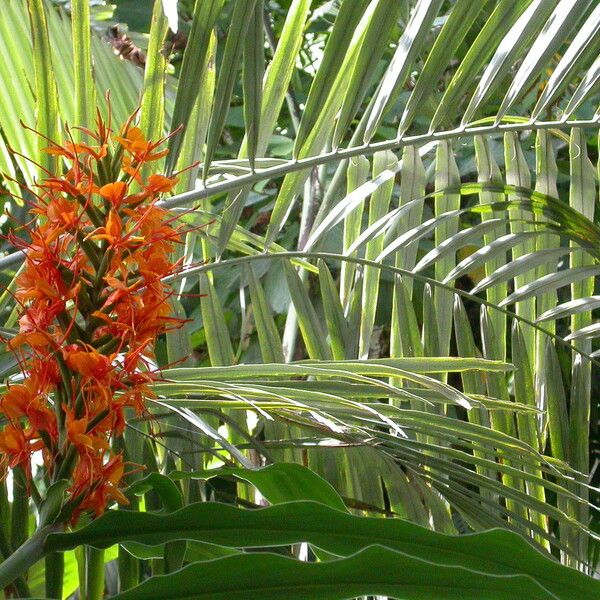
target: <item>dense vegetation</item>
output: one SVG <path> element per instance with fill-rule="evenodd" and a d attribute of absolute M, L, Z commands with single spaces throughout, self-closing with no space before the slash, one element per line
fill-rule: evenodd
<path fill-rule="evenodd" d="M 598 450 L 600 218 L 598 190 L 600 4 L 591 0 L 365 0 L 5 0 L 0 18 L 0 163 L 5 209 L 1 218 L 0 495 L 0 585 L 6 597 L 157 599 L 351 599 L 355 597 L 590 600 L 599 596 Z"/>

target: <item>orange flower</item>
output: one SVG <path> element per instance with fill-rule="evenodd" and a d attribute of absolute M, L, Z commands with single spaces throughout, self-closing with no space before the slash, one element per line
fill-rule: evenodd
<path fill-rule="evenodd" d="M 172 177 L 170 178 L 160 174 L 151 174 L 148 179 L 148 183 L 144 186 L 145 190 L 154 194 L 163 193 L 169 193 L 178 182 L 178 178 Z"/>
<path fill-rule="evenodd" d="M 118 182 L 110 183 L 103 186 L 99 189 L 99 194 L 112 205 L 118 207 L 122 202 L 127 193 L 127 183 L 119 181 Z"/>
<path fill-rule="evenodd" d="M 86 350 L 77 348 L 67 347 L 64 352 L 65 361 L 72 370 L 86 377 L 98 379 L 102 379 L 111 368 L 111 358 L 101 354 L 93 348 Z"/>
<path fill-rule="evenodd" d="M 43 448 L 43 443 L 40 439 L 35 439 L 34 432 L 32 428 L 24 429 L 18 425 L 8 424 L 4 428 L 0 433 L 0 452 L 6 455 L 4 459 L 10 468 L 29 462 L 30 457 L 32 453 Z"/>

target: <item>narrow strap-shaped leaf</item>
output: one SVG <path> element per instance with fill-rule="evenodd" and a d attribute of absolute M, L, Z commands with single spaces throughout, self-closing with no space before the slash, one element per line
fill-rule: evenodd
<path fill-rule="evenodd" d="M 469 0 L 458 0 L 454 5 L 427 58 L 415 87 L 410 96 L 401 118 L 398 130 L 398 135 L 404 134 L 412 123 L 424 100 L 436 83 L 448 63 L 449 58 L 459 46 L 477 17 L 489 1 L 483 0 L 476 2 Z"/>
<path fill-rule="evenodd" d="M 262 357 L 264 362 L 271 363 L 284 362 L 284 356 L 280 337 L 274 320 L 272 311 L 263 288 L 250 265 L 246 267 L 245 272 L 249 284 L 250 294 Z"/>
<path fill-rule="evenodd" d="M 565 247 L 549 248 L 520 256 L 519 258 L 504 265 L 494 272 L 488 277 L 483 278 L 472 290 L 472 293 L 477 293 L 514 277 L 519 277 L 524 273 L 530 273 L 536 268 L 542 265 L 546 266 L 550 264 L 555 264 L 557 260 L 575 249 Z M 515 235 L 524 237 L 519 239 L 526 239 L 526 232 Z"/>
<path fill-rule="evenodd" d="M 364 157 L 359 156 L 349 160 L 346 178 L 347 184 L 347 196 L 366 182 L 368 178 L 370 165 L 368 160 Z M 362 220 L 364 205 L 363 203 L 359 203 L 354 210 L 350 211 L 343 220 L 343 251 L 346 253 L 354 241 L 359 235 L 362 227 Z M 341 266 L 340 279 L 340 299 L 345 311 L 347 311 L 350 301 L 350 297 L 356 266 L 348 262 L 344 262 Z"/>
<path fill-rule="evenodd" d="M 90 10 L 89 0 L 73 0 L 71 4 L 71 14 L 73 45 L 73 58 L 75 107 L 74 122 L 79 126 L 88 127 L 92 126 L 94 119 L 95 89 L 92 64 Z M 74 129 L 73 136 L 80 136 L 79 132 Z"/>
<path fill-rule="evenodd" d="M 38 170 L 38 180 L 44 179 L 47 175 L 47 171 L 54 172 L 55 156 L 41 151 L 48 145 L 48 139 L 57 141 L 58 133 L 59 112 L 58 97 L 52 63 L 52 54 L 45 11 L 46 9 L 43 0 L 28 0 L 27 4 L 29 13 L 32 39 L 36 106 L 36 129 L 41 135 L 37 137 L 37 161 L 40 166 Z"/>
<path fill-rule="evenodd" d="M 512 66 L 514 60 L 522 49 L 546 20 L 555 6 L 554 0 L 533 0 L 504 37 L 486 68 L 468 105 L 462 116 L 461 125 L 468 123 L 490 95 L 496 88 L 504 76 Z"/>
<path fill-rule="evenodd" d="M 231 16 L 223 56 L 221 63 L 215 96 L 215 103 L 210 118 L 210 125 L 208 131 L 206 145 L 206 152 L 204 168 L 204 178 L 206 178 L 211 161 L 223 130 L 239 68 L 243 48 L 249 26 L 254 17 L 255 8 L 257 0 L 235 1 Z M 261 55 L 264 62 L 264 56 L 261 52 L 264 46 L 260 45 Z"/>
<path fill-rule="evenodd" d="M 515 401 L 525 404 L 536 405 L 534 386 L 534 380 L 530 364 L 530 358 L 518 323 L 515 319 L 513 323 L 511 346 L 515 366 L 514 379 Z M 519 438 L 534 448 L 540 450 L 540 439 L 537 432 L 536 416 L 531 414 L 518 414 L 516 418 Z M 528 493 L 535 497 L 541 502 L 546 502 L 544 487 L 526 482 L 526 489 Z M 548 530 L 549 526 L 547 518 L 543 514 L 530 509 L 530 519 L 538 525 L 542 530 Z M 542 538 L 537 536 L 538 541 L 549 550 L 551 545 Z M 534 469 L 532 473 L 541 478 L 542 474 L 541 469 Z"/>
<path fill-rule="evenodd" d="M 369 88 L 379 61 L 389 42 L 389 38 L 398 18 L 403 3 L 396 0 L 378 0 L 377 4 L 372 17 L 371 24 L 365 33 L 342 104 L 333 136 L 332 147 L 338 147 L 361 104 Z"/>
<path fill-rule="evenodd" d="M 163 46 L 168 28 L 168 23 L 163 8 L 163 3 L 159 0 L 155 0 L 152 15 L 147 55 L 144 74 L 144 84 L 140 115 L 140 127 L 147 138 L 153 140 L 160 139 L 163 135 L 165 108 L 165 83 L 167 60 L 163 51 Z"/>
<path fill-rule="evenodd" d="M 489 137 L 475 136 L 474 142 L 478 175 L 478 182 L 496 183 L 502 185 L 502 176 L 492 152 L 491 143 Z M 498 311 L 492 311 L 489 316 L 493 324 L 493 328 L 500 346 L 502 356 L 506 356 L 506 334 L 507 328 L 505 315 Z M 495 305 L 506 296 L 506 286 L 502 284 L 486 292 L 486 297 L 489 302 Z M 488 277 L 504 265 L 506 255 L 499 254 L 485 264 L 485 272 Z M 503 200 L 503 195 L 484 191 L 479 194 L 479 204 L 490 204 Z M 492 231 L 484 235 L 484 244 L 490 244 L 504 232 L 500 229 Z M 503 215 L 498 212 L 490 214 L 482 214 L 482 220 Z"/>
<path fill-rule="evenodd" d="M 402 158 L 402 176 L 400 184 L 400 194 L 399 205 L 402 207 L 415 200 L 423 197 L 427 180 L 426 172 L 419 151 L 413 146 L 407 146 L 403 149 Z M 416 202 L 414 207 L 410 212 L 410 217 L 398 223 L 396 233 L 398 237 L 417 226 L 421 221 L 423 206 L 423 202 Z M 414 243 L 403 251 L 395 253 L 395 267 L 411 270 L 415 265 L 418 247 Z M 412 297 L 413 279 L 408 278 L 403 281 L 410 299 Z"/>
<path fill-rule="evenodd" d="M 180 328 L 175 328 L 166 332 L 166 339 L 168 362 L 172 365 L 189 366 L 194 363 L 193 356 L 193 349 L 191 345 L 191 329 L 186 321 L 186 313 L 180 301 L 175 297 L 171 297 L 169 301 L 172 309 L 172 316 L 180 319 L 184 322 Z"/>
<path fill-rule="evenodd" d="M 547 60 L 559 47 L 590 4 L 590 0 L 560 0 L 544 27 L 521 64 L 496 114 L 496 119 L 498 123 L 523 93 L 533 78 L 537 76 L 539 70 L 546 64 Z"/>
<path fill-rule="evenodd" d="M 262 85 L 265 66 L 264 49 L 264 27 L 263 23 L 264 13 L 263 0 L 257 0 L 253 11 L 249 18 L 250 22 L 248 32 L 244 46 L 243 61 L 243 84 L 244 106 L 244 116 L 247 144 L 247 153 L 251 168 L 254 169 L 254 161 L 257 154 L 260 128 L 262 93 Z"/>
<path fill-rule="evenodd" d="M 331 352 L 326 340 L 321 324 L 314 308 L 311 302 L 304 284 L 296 271 L 287 260 L 283 264 L 285 275 L 291 298 L 298 316 L 298 323 L 308 353 L 311 358 L 327 360 L 331 357 Z"/>
<path fill-rule="evenodd" d="M 194 8 L 192 24 L 183 58 L 176 97 L 171 122 L 171 133 L 181 126 L 184 130 L 169 139 L 169 154 L 167 158 L 167 170 L 172 171 L 177 161 L 182 144 L 183 134 L 188 125 L 189 118 L 198 95 L 203 77 L 203 70 L 206 63 L 205 59 L 208 49 L 212 30 L 221 11 L 224 0 L 197 0 Z"/>
<path fill-rule="evenodd" d="M 506 171 L 506 184 L 529 188 L 531 188 L 531 175 L 521 147 L 518 136 L 511 132 L 504 135 L 504 156 Z M 527 215 L 526 211 L 517 207 L 509 209 L 510 222 L 509 227 L 511 233 L 520 234 L 532 230 L 532 226 L 526 223 Z M 535 251 L 536 244 L 534 237 L 526 240 L 521 244 L 512 248 L 512 261 L 521 261 L 523 255 L 529 254 Z M 516 306 L 516 313 L 530 321 L 535 320 L 535 299 L 531 299 Z M 529 353 L 533 353 L 535 349 L 535 329 L 525 326 L 522 333 Z M 514 285 L 519 287 L 535 279 L 537 271 L 533 270 L 522 274 L 515 274 Z M 514 195 L 509 194 L 507 199 L 512 200 L 516 199 Z"/>
<path fill-rule="evenodd" d="M 525 285 L 519 288 L 500 302 L 500 306 L 504 306 L 527 299 L 541 292 L 546 293 L 553 292 L 557 289 L 576 282 L 580 282 L 590 277 L 596 276 L 600 274 L 600 266 L 596 265 L 594 266 L 573 268 L 568 270 L 563 270 L 545 275 L 533 282 Z"/>
<path fill-rule="evenodd" d="M 294 71 L 297 56 L 303 37 L 304 26 L 312 0 L 293 0 L 286 17 L 274 56 L 266 71 L 263 84 L 261 115 L 257 145 L 255 155 L 259 157 L 264 156 Z M 246 185 L 236 192 L 228 194 L 223 211 L 223 220 L 219 234 L 218 246 L 217 250 L 219 255 L 225 248 L 229 239 L 239 220 L 251 187 Z M 238 157 L 247 157 L 247 140 L 243 139 Z"/>
<path fill-rule="evenodd" d="M 400 92 L 407 76 L 430 30 L 432 24 L 442 5 L 442 0 L 419 0 L 413 11 L 412 16 L 401 37 L 393 57 L 389 64 L 380 86 L 373 100 L 373 106 L 370 112 L 364 135 L 364 141 L 369 142 L 379 127 L 386 111 Z"/>
<path fill-rule="evenodd" d="M 562 303 L 540 315 L 537 319 L 538 322 L 542 322 L 546 320 L 554 319 L 554 320 L 566 317 L 576 313 L 590 311 L 596 308 L 600 307 L 600 296 L 587 296 L 589 297 L 578 298 Z"/>
<path fill-rule="evenodd" d="M 361 320 L 359 335 L 359 343 L 358 354 L 359 358 L 368 358 L 369 350 L 375 320 L 379 290 L 380 270 L 369 267 L 365 267 L 363 271 L 363 282 Z M 370 198 L 368 222 L 370 226 L 387 213 L 393 192 L 394 180 L 390 178 L 385 184 L 377 188 Z M 386 171 L 394 168 L 398 161 L 394 154 L 390 152 L 384 152 L 374 154 L 373 165 L 373 180 Z M 374 260 L 380 253 L 383 248 L 383 238 L 380 237 L 366 244 L 365 251 L 365 259 Z"/>
<path fill-rule="evenodd" d="M 352 335 L 345 317 L 342 305 L 339 299 L 333 278 L 325 262 L 319 260 L 319 277 L 321 294 L 329 336 L 329 341 L 334 359 L 339 360 L 355 356 L 355 336 Z"/>
<path fill-rule="evenodd" d="M 598 5 L 579 29 L 576 35 L 550 77 L 531 115 L 531 119 L 537 119 L 562 90 L 573 73 L 580 70 L 583 65 L 581 63 L 587 59 L 591 52 L 597 52 L 600 29 L 600 5 Z"/>
<path fill-rule="evenodd" d="M 343 62 L 336 74 L 329 94 L 316 117 L 315 125 L 307 133 L 306 139 L 300 149 L 296 145 L 293 152 L 297 158 L 303 158 L 320 153 L 329 140 L 335 124 L 335 117 L 346 95 L 348 86 L 355 69 L 360 68 L 358 61 L 364 41 L 383 18 L 377 9 L 385 0 L 376 0 L 369 7 L 358 24 Z M 273 242 L 288 218 L 295 201 L 310 173 L 310 169 L 306 169 L 287 174 L 279 190 L 272 212 L 266 235 L 267 247 Z"/>
<path fill-rule="evenodd" d="M 369 0 L 343 0 L 340 6 L 330 34 L 328 38 L 320 65 L 311 84 L 306 103 L 295 140 L 295 148 L 299 151 L 303 146 L 308 134 L 312 131 L 330 93 L 339 70 L 343 63 L 355 30 L 369 3 Z"/>
<path fill-rule="evenodd" d="M 200 273 L 200 279 L 201 309 L 210 359 L 213 365 L 229 365 L 234 363 L 234 355 L 231 343 L 229 332 L 226 324 L 222 305 L 212 283 L 205 273 Z"/>
<path fill-rule="evenodd" d="M 453 299 L 452 292 L 436 288 L 433 293 L 434 297 L 434 306 L 437 319 L 438 353 L 445 356 L 449 353 L 450 338 L 452 329 L 452 309 Z M 451 144 L 446 141 L 441 141 L 436 150 L 435 175 L 435 191 L 460 186 L 460 176 Z M 436 194 L 435 201 L 435 215 L 437 216 L 460 209 L 461 198 L 459 194 Z M 445 220 L 435 230 L 434 239 L 436 248 L 458 232 L 459 221 L 457 217 Z M 455 256 L 448 255 L 436 261 L 434 271 L 435 280 L 442 281 L 456 264 Z"/>
<path fill-rule="evenodd" d="M 203 159 L 204 142 L 209 124 L 210 111 L 213 101 L 216 78 L 215 67 L 216 60 L 217 38 L 214 30 L 210 37 L 204 65 L 201 70 L 203 74 L 198 95 L 191 112 L 186 130 L 183 134 L 183 140 L 177 163 L 177 170 L 183 170 L 175 189 L 178 194 L 194 189 L 199 171 L 199 166 L 195 164 Z"/>
<path fill-rule="evenodd" d="M 590 408 L 592 396 L 592 366 L 590 361 L 576 354 L 572 366 L 572 378 L 569 421 L 570 428 L 569 445 L 569 464 L 583 473 L 588 473 L 590 468 L 589 443 L 589 430 Z M 594 220 L 597 194 L 596 189 L 596 172 L 588 156 L 586 139 L 582 129 L 574 128 L 571 132 L 569 149 L 570 161 L 570 179 L 569 202 L 571 207 L 589 219 Z M 591 333 L 594 329 L 591 312 L 576 312 L 571 317 L 571 333 L 569 337 L 576 349 L 588 353 L 592 351 Z M 571 284 L 571 299 L 589 296 L 594 293 L 596 282 L 594 277 Z M 587 556 L 588 540 L 572 530 L 570 543 L 582 558 Z M 586 253 L 571 255 L 570 270 L 594 265 L 594 259 Z M 589 511 L 587 507 L 571 506 L 571 511 L 579 521 L 585 523 L 589 522 Z M 587 497 L 588 491 L 581 490 L 582 494 Z"/>
<path fill-rule="evenodd" d="M 588 70 L 570 99 L 568 104 L 564 112 L 564 117 L 569 118 L 578 107 L 586 98 L 593 89 L 600 78 L 600 55 Z"/>
<path fill-rule="evenodd" d="M 497 46 L 504 38 L 516 20 L 523 12 L 531 0 L 502 0 L 497 5 L 476 38 L 470 45 L 458 69 L 448 85 L 433 117 L 430 124 L 430 130 L 434 131 L 441 123 L 451 123 L 460 105 L 461 98 L 470 87 L 475 84 L 475 78 L 477 74 L 492 54 Z"/>

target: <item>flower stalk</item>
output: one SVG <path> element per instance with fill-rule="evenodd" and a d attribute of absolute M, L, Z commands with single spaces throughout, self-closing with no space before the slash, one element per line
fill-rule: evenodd
<path fill-rule="evenodd" d="M 131 119 L 115 134 L 98 114 L 96 131 L 80 129 L 85 142 L 50 143 L 44 152 L 62 159 L 69 168 L 62 174 L 50 174 L 31 191 L 36 199 L 31 208 L 33 226 L 27 240 L 11 233 L 10 240 L 26 257 L 12 292 L 18 306 L 19 334 L 5 342 L 18 358 L 21 374 L 7 382 L 7 390 L 0 399 L 0 412 L 7 422 L 0 432 L 0 470 L 5 474 L 11 469 L 45 518 L 35 533 L 0 565 L 0 589 L 44 555 L 43 540 L 47 533 L 76 523 L 83 516 L 100 516 L 110 503 L 128 504 L 122 489 L 126 466 L 123 453 L 113 451 L 114 443 L 123 433 L 127 408 L 139 416 L 147 413 L 146 402 L 152 395 L 148 385 L 158 377 L 154 347 L 159 336 L 182 323 L 170 315 L 169 299 L 171 292 L 163 280 L 178 271 L 180 264 L 170 259 L 182 233 L 156 201 L 177 183 L 177 178 L 153 173 L 144 179 L 145 166 L 165 156 L 159 142 L 147 141 Z M 42 484 L 32 476 L 32 457 L 41 454 L 46 475 Z M 54 497 L 52 511 L 44 510 L 53 487 L 60 490 L 58 506 Z"/>

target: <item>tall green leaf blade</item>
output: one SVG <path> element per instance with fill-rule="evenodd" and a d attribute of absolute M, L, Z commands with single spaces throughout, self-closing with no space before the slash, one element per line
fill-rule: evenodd
<path fill-rule="evenodd" d="M 297 56 L 302 42 L 302 36 L 306 20 L 312 0 L 293 0 L 286 17 L 273 59 L 269 65 L 265 74 L 262 93 L 262 101 L 260 125 L 255 155 L 259 157 L 264 156 L 293 74 Z M 219 234 L 218 249 L 219 254 L 223 251 L 232 233 L 237 225 L 250 190 L 250 186 L 245 186 L 236 193 L 230 193 L 227 197 L 223 211 L 223 220 Z M 243 139 L 238 157 L 247 157 L 247 140 Z"/>
<path fill-rule="evenodd" d="M 437 324 L 436 324 L 439 354 L 444 356 L 449 354 L 450 340 L 452 328 L 452 313 L 453 295 L 450 291 L 436 288 L 434 292 L 435 311 L 437 316 Z M 451 145 L 446 141 L 441 141 L 436 150 L 435 177 L 435 185 L 436 191 L 460 186 L 460 176 Z M 445 213 L 459 209 L 461 200 L 460 194 L 436 194 L 435 201 L 435 215 L 439 216 Z M 458 232 L 459 218 L 445 220 L 436 230 L 435 228 L 435 246 L 438 247 Z M 434 275 L 436 280 L 442 281 L 456 264 L 455 257 L 451 255 L 447 255 L 435 263 Z"/>
<path fill-rule="evenodd" d="M 222 9 L 224 0 L 198 0 L 195 4 L 191 29 L 188 38 L 181 68 L 178 87 L 171 122 L 171 133 L 182 126 L 182 131 L 169 139 L 169 154 L 167 158 L 167 170 L 172 171 L 177 161 L 182 144 L 183 136 L 187 127 L 192 110 L 199 93 L 206 61 L 206 57 L 213 28 Z"/>
<path fill-rule="evenodd" d="M 94 120 L 95 90 L 92 65 L 91 38 L 90 11 L 89 0 L 73 0 L 71 6 L 72 33 L 74 62 L 73 66 L 74 76 L 74 84 L 75 106 L 74 123 L 79 126 L 88 127 L 92 126 Z M 75 131 L 73 135 L 78 137 L 79 133 Z"/>
<path fill-rule="evenodd" d="M 204 327 L 206 332 L 206 338 L 210 357 L 212 365 L 230 365 L 234 363 L 234 355 L 230 337 L 225 318 L 222 304 L 214 288 L 213 284 L 205 273 L 200 273 L 200 292 L 201 296 L 200 301 Z"/>
<path fill-rule="evenodd" d="M 146 63 L 144 73 L 144 84 L 140 115 L 140 126 L 146 137 L 152 140 L 160 139 L 163 135 L 165 111 L 165 83 L 167 60 L 163 52 L 163 46 L 168 27 L 167 19 L 163 10 L 163 3 L 159 0 L 155 0 L 152 15 Z"/>
<path fill-rule="evenodd" d="M 273 316 L 272 310 L 263 288 L 250 265 L 245 270 L 246 276 L 249 284 L 250 294 L 255 322 L 258 335 L 262 358 L 265 363 L 270 363 L 285 362 L 281 340 Z"/>
<path fill-rule="evenodd" d="M 56 160 L 54 156 L 41 151 L 49 145 L 48 139 L 57 141 L 58 135 L 59 111 L 57 90 L 52 62 L 52 56 L 44 0 L 28 0 L 27 4 L 28 8 L 33 44 L 33 56 L 36 108 L 36 129 L 42 135 L 37 138 L 37 160 L 40 166 L 38 170 L 38 180 L 46 177 L 48 172 L 54 172 Z"/>
<path fill-rule="evenodd" d="M 332 275 L 324 261 L 319 261 L 319 276 L 321 296 L 329 335 L 329 342 L 334 360 L 341 360 L 347 358 L 351 358 L 356 355 L 355 348 L 355 336 L 352 335 L 346 319 L 344 315 L 343 307 L 339 299 Z"/>
<path fill-rule="evenodd" d="M 389 39 L 398 18 L 403 3 L 396 0 L 379 0 L 373 13 L 371 25 L 366 32 L 349 82 L 343 100 L 333 136 L 332 147 L 338 147 L 343 139 L 345 134 L 361 104 L 368 90 L 374 75 L 375 70 L 388 44 Z"/>
<path fill-rule="evenodd" d="M 512 66 L 513 62 L 521 50 L 528 42 L 537 30 L 544 24 L 555 6 L 554 2 L 550 2 L 546 0 L 533 0 L 527 8 L 504 37 L 486 68 L 472 97 L 468 106 L 462 116 L 461 125 L 468 123 L 492 93 Z"/>
<path fill-rule="evenodd" d="M 372 267 L 365 267 L 363 273 L 362 303 L 358 353 L 359 358 L 368 358 L 372 334 L 375 321 L 379 288 L 380 270 Z M 392 196 L 394 184 L 394 180 L 390 179 L 373 193 L 370 200 L 368 222 L 370 226 L 385 215 L 388 211 Z M 373 165 L 373 179 L 385 171 L 394 167 L 398 161 L 394 154 L 390 152 L 384 152 L 374 154 Z M 365 259 L 374 260 L 381 252 L 383 248 L 383 238 L 379 237 L 372 241 L 368 242 L 365 248 Z"/>
<path fill-rule="evenodd" d="M 560 46 L 590 4 L 590 0 L 560 0 L 537 38 L 529 50 L 528 54 L 523 60 L 496 114 L 496 122 L 500 121 L 512 106 L 525 91 L 532 79 L 536 77 L 539 71 Z"/>
<path fill-rule="evenodd" d="M 440 124 L 451 124 L 464 94 L 475 82 L 475 78 L 478 72 L 492 54 L 494 50 L 507 34 L 516 20 L 523 12 L 531 0 L 503 0 L 497 4 L 494 10 L 469 48 L 452 80 L 448 85 L 431 121 L 430 130 L 434 131 Z"/>
<path fill-rule="evenodd" d="M 458 0 L 454 5 L 428 56 L 415 87 L 411 94 L 403 113 L 398 130 L 399 135 L 404 134 L 409 128 L 418 112 L 422 107 L 424 99 L 437 82 L 447 65 L 449 57 L 453 55 L 477 17 L 489 1 L 483 0 L 476 2 L 469 0 Z"/>
<path fill-rule="evenodd" d="M 411 18 L 398 43 L 397 48 L 385 74 L 382 79 L 380 87 L 376 92 L 373 102 L 373 107 L 370 112 L 364 135 L 364 141 L 369 142 L 379 127 L 386 111 L 399 93 L 430 30 L 432 24 L 442 5 L 442 0 L 420 0 L 416 6 Z"/>
<path fill-rule="evenodd" d="M 210 164 L 222 133 L 229 108 L 245 41 L 249 25 L 254 17 L 257 0 L 250 0 L 245 2 L 235 2 L 232 13 L 219 74 L 215 96 L 215 104 L 211 114 L 206 143 L 206 155 L 204 165 L 204 178 L 206 178 Z M 260 44 L 261 56 L 263 48 Z"/>
<path fill-rule="evenodd" d="M 540 115 L 560 93 L 573 74 L 581 69 L 581 63 L 587 60 L 590 54 L 597 51 L 600 29 L 600 5 L 598 5 L 581 27 L 549 79 L 532 112 L 531 119 L 537 119 Z"/>
<path fill-rule="evenodd" d="M 296 137 L 295 144 L 295 155 L 303 147 L 308 135 L 313 129 L 327 99 L 330 95 L 337 75 L 344 61 L 355 30 L 369 3 L 369 0 L 344 0 L 341 4 L 325 48 L 320 66 L 311 85 Z"/>
<path fill-rule="evenodd" d="M 298 316 L 298 322 L 308 354 L 311 358 L 325 360 L 331 358 L 331 352 L 328 345 L 319 319 L 308 295 L 307 291 L 303 282 L 294 268 L 288 261 L 283 262 L 285 275 L 291 298 Z"/>
<path fill-rule="evenodd" d="M 247 152 L 251 168 L 254 169 L 255 158 L 257 154 L 260 127 L 262 92 L 262 84 L 264 72 L 264 28 L 263 23 L 264 13 L 263 0 L 257 0 L 254 10 L 251 15 L 249 29 L 244 48 L 243 61 L 244 116 L 247 144 Z"/>

